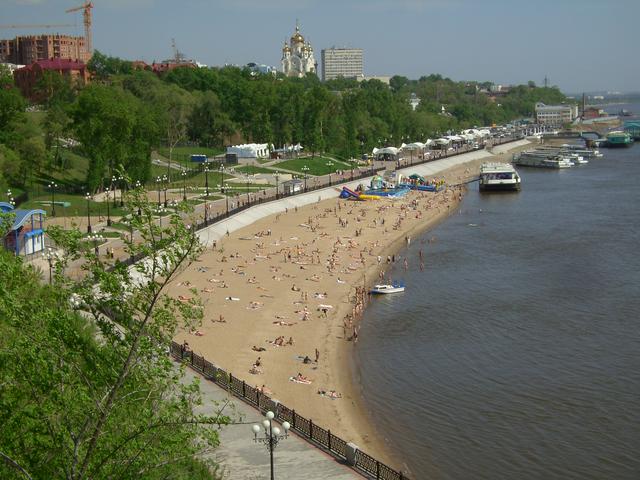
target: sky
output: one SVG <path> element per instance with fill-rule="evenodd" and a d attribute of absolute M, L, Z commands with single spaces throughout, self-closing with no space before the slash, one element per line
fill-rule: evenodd
<path fill-rule="evenodd" d="M 280 67 L 282 45 L 293 33 L 298 19 L 302 34 L 311 42 L 318 64 L 321 49 L 333 47 L 363 48 L 365 75 L 403 75 L 413 79 L 435 73 L 457 80 L 491 81 L 503 85 L 522 83 L 532 80 L 541 85 L 546 77 L 566 93 L 598 91 L 640 91 L 640 64 L 638 60 L 636 27 L 640 26 L 640 0 L 93 0 L 93 40 L 95 48 L 106 54 L 133 60 L 160 61 L 172 56 L 171 38 L 188 57 L 211 66 L 230 64 L 242 65 L 252 62 Z M 66 9 L 82 4 L 85 0 L 0 0 L 0 24 L 76 24 L 76 27 L 58 29 L 60 33 L 83 35 L 82 13 L 65 14 Z M 0 38 L 10 38 L 18 34 L 52 32 L 57 30 L 3 29 Z"/>

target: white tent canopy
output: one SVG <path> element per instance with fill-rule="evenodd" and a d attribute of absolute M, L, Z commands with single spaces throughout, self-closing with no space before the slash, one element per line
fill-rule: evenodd
<path fill-rule="evenodd" d="M 379 148 L 381 149 L 375 148 L 373 150 L 373 154 L 377 156 L 378 155 L 390 154 L 391 155 L 397 155 L 399 151 L 399 149 L 395 147 L 385 147 L 383 148 Z"/>
<path fill-rule="evenodd" d="M 400 148 L 402 150 L 409 150 L 409 151 L 413 150 L 417 150 L 424 149 L 426 145 L 426 144 L 419 142 L 412 142 L 414 143 L 406 144 L 402 144 Z"/>
<path fill-rule="evenodd" d="M 266 144 L 257 144 L 244 144 L 232 146 L 227 147 L 227 153 L 232 154 L 236 154 L 238 158 L 265 158 L 269 157 L 269 145 L 265 143 Z"/>

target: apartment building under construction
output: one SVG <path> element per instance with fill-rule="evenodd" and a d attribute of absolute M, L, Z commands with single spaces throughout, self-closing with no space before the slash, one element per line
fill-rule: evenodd
<path fill-rule="evenodd" d="M 0 40 L 0 63 L 11 63 L 21 65 L 30 65 L 37 61 L 56 59 L 67 59 L 75 61 L 88 62 L 91 56 L 86 47 L 85 38 L 65 35 L 53 34 L 44 34 L 40 35 L 18 36 L 13 39 L 7 40 L 6 39 Z"/>

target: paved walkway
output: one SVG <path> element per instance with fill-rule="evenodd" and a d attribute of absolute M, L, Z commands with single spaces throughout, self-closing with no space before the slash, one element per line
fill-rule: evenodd
<path fill-rule="evenodd" d="M 205 405 L 201 409 L 202 413 L 214 414 L 217 408 L 210 403 L 214 401 L 220 403 L 232 398 L 233 407 L 227 407 L 242 417 L 239 421 L 252 423 L 226 426 L 222 429 L 220 435 L 221 444 L 212 455 L 213 459 L 223 467 L 225 479 L 257 480 L 270 478 L 269 452 L 263 444 L 255 443 L 251 427 L 253 423 L 260 423 L 264 418 L 258 411 L 235 397 L 231 396 L 223 389 L 211 382 L 205 380 L 192 370 L 188 369 L 186 375 L 189 380 L 197 376 L 201 378 L 201 389 Z M 274 452 L 275 477 L 281 479 L 319 480 L 324 479 L 349 480 L 365 478 L 353 470 L 296 435 L 292 433 L 287 439 L 281 440 Z"/>

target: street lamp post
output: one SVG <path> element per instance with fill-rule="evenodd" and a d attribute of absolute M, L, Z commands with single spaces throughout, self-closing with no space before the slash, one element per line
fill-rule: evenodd
<path fill-rule="evenodd" d="M 226 217 L 230 216 L 229 215 L 229 199 L 228 184 L 226 183 L 225 182 L 224 189 L 226 201 Z"/>
<path fill-rule="evenodd" d="M 183 181 L 183 201 L 185 201 L 187 200 L 186 189 L 186 180 L 187 172 L 184 168 L 181 172 L 181 174 Z"/>
<path fill-rule="evenodd" d="M 115 208 L 117 205 L 117 194 L 116 196 L 118 178 L 114 174 L 111 179 L 111 183 L 110 187 L 113 191 L 113 207 Z"/>
<path fill-rule="evenodd" d="M 249 181 L 250 176 L 248 172 L 246 174 L 245 172 L 246 188 L 247 200 L 247 204 L 251 203 L 250 202 L 249 185 L 250 182 Z"/>
<path fill-rule="evenodd" d="M 12 196 L 12 192 L 9 188 L 7 191 L 7 193 L 8 203 L 14 207 L 15 207 L 16 203 L 14 197 Z"/>
<path fill-rule="evenodd" d="M 108 187 L 105 192 L 106 196 L 107 218 L 107 226 L 111 226 L 112 222 L 111 223 L 110 212 L 110 204 L 109 200 L 110 194 L 110 190 Z M 115 191 L 114 193 L 114 198 L 115 196 Z"/>
<path fill-rule="evenodd" d="M 51 200 L 52 210 L 52 216 L 54 217 L 56 216 L 55 209 L 55 189 L 57 188 L 57 184 L 54 182 L 50 182 L 47 187 L 51 190 L 52 202 Z"/>
<path fill-rule="evenodd" d="M 142 186 L 141 182 L 138 180 L 137 179 L 133 187 L 137 190 L 139 190 Z M 141 208 L 142 207 L 138 206 L 137 213 L 138 216 L 141 216 Z M 145 193 L 145 198 L 147 198 L 146 195 Z"/>
<path fill-rule="evenodd" d="M 325 164 L 330 168 L 329 175 L 329 185 L 330 187 L 332 183 L 331 180 L 331 167 L 333 167 L 334 163 L 330 160 Z"/>
<path fill-rule="evenodd" d="M 168 183 L 168 177 L 164 174 L 161 178 L 164 194 L 164 208 L 168 207 L 167 195 Z"/>
<path fill-rule="evenodd" d="M 276 199 L 280 198 L 279 197 L 279 177 L 280 175 L 278 171 L 276 171 L 274 175 L 276 182 Z"/>
<path fill-rule="evenodd" d="M 225 167 L 223 163 L 221 163 L 218 170 L 219 170 L 220 176 L 220 192 L 222 193 L 223 184 L 224 178 L 224 173 Z"/>
<path fill-rule="evenodd" d="M 120 201 L 120 206 L 124 208 L 124 196 L 123 198 L 124 191 L 127 187 L 126 181 L 124 177 L 123 176 L 119 176 L 118 178 L 120 182 L 120 188 L 121 192 Z"/>
<path fill-rule="evenodd" d="M 91 196 L 89 192 L 85 193 L 85 198 L 87 202 L 87 218 L 88 220 L 87 233 L 91 234 L 92 230 L 91 224 L 90 209 L 90 204 Z"/>
<path fill-rule="evenodd" d="M 288 438 L 288 431 L 290 428 L 290 424 L 286 421 L 282 423 L 283 432 L 281 432 L 280 428 L 273 425 L 273 420 L 275 416 L 272 411 L 267 411 L 265 415 L 266 418 L 262 421 L 262 427 L 256 423 L 251 427 L 254 434 L 254 442 L 264 444 L 268 449 L 270 457 L 270 476 L 271 480 L 275 480 L 274 471 L 274 462 L 273 453 L 280 440 Z M 259 435 L 263 429 L 263 435 Z"/>
<path fill-rule="evenodd" d="M 205 197 L 208 197 L 209 195 L 209 191 L 208 174 L 209 170 L 208 166 L 208 162 L 205 162 L 204 168 L 205 176 Z"/>
<path fill-rule="evenodd" d="M 156 208 L 160 208 L 161 206 L 161 179 L 160 177 L 156 177 L 156 181 L 158 196 L 158 207 Z"/>
<path fill-rule="evenodd" d="M 54 261 L 58 258 L 56 254 L 51 247 L 48 247 L 44 257 L 47 261 L 49 266 L 49 284 L 52 284 L 52 275 L 53 265 Z"/>
<path fill-rule="evenodd" d="M 304 190 L 306 193 L 307 189 L 307 173 L 309 170 L 308 166 L 306 165 L 304 165 L 301 169 L 304 173 Z"/>
<path fill-rule="evenodd" d="M 96 256 L 99 256 L 99 245 L 104 239 L 103 235 L 97 234 L 92 234 L 94 235 L 89 235 L 87 238 L 88 240 L 93 242 L 94 246 L 94 252 Z"/>

